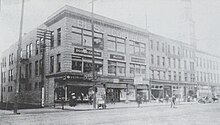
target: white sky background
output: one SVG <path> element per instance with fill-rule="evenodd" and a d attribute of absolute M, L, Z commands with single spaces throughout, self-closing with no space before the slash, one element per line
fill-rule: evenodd
<path fill-rule="evenodd" d="M 146 13 L 147 15 L 147 22 L 149 29 L 149 31 L 170 38 L 178 40 L 178 36 L 181 29 L 179 29 L 180 11 L 180 7 L 182 3 L 178 0 L 98 0 L 94 2 L 94 12 L 101 15 L 117 20 L 137 26 L 142 28 L 146 28 Z M 220 14 L 220 0 L 192 0 L 192 11 L 193 19 L 196 25 L 195 26 L 196 36 L 198 40 L 197 45 L 199 49 L 207 52 L 215 54 L 220 56 Z M 57 10 L 65 5 L 70 5 L 84 10 L 91 11 L 91 4 L 87 4 L 92 0 L 26 0 L 25 5 L 23 33 L 27 33 L 41 24 L 53 13 Z M 7 48 L 13 43 L 18 40 L 21 3 L 21 0 L 2 0 L 1 10 L 0 15 L 0 53 Z"/>

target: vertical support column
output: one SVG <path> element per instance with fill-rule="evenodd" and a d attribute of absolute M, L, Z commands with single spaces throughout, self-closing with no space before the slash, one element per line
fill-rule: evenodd
<path fill-rule="evenodd" d="M 69 86 L 65 86 L 64 91 L 65 89 L 65 101 L 67 101 L 67 92 L 68 94 L 67 89 L 68 91 L 67 87 Z"/>
<path fill-rule="evenodd" d="M 128 84 L 126 84 L 126 98 L 125 102 L 128 103 L 128 99 L 129 93 L 128 88 Z"/>

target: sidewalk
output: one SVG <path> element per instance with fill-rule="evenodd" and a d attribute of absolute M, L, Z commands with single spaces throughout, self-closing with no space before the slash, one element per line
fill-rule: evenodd
<path fill-rule="evenodd" d="M 99 110 L 97 109 L 93 109 L 93 106 L 88 104 L 81 104 L 74 107 L 70 107 L 69 105 L 65 105 L 64 110 L 61 109 L 61 105 L 58 105 L 54 107 L 39 108 L 35 109 L 20 109 L 18 112 L 22 114 L 36 114 L 49 113 L 58 112 L 75 111 L 90 111 Z M 114 109 L 131 108 L 137 108 L 137 103 L 135 102 L 130 102 L 128 103 L 123 103 L 107 104 L 107 109 Z M 170 103 L 159 103 L 155 102 L 147 103 L 145 102 L 141 104 L 141 107 L 145 107 L 162 106 L 170 106 Z M 13 111 L 11 110 L 0 110 L 0 116 L 3 115 L 13 115 Z M 177 106 L 179 105 L 184 105 L 197 104 L 197 102 L 180 102 L 180 104 L 177 101 Z"/>

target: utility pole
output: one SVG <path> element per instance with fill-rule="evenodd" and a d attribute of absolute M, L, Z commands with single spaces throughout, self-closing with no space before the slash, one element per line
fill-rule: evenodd
<path fill-rule="evenodd" d="M 3 61 L 1 64 L 1 104 L 3 104 L 3 76 L 2 69 Z"/>
<path fill-rule="evenodd" d="M 93 78 L 92 76 L 93 85 L 93 89 L 94 93 L 93 98 L 93 108 L 96 109 L 96 90 L 95 75 L 95 66 L 94 51 L 94 0 L 92 0 L 92 17 L 91 21 L 92 29 L 92 74 Z"/>
<path fill-rule="evenodd" d="M 20 77 L 20 73 L 19 71 L 20 67 L 19 69 L 20 65 L 20 60 L 22 48 L 21 49 L 22 42 L 22 38 L 23 22 L 24 6 L 24 0 L 22 0 L 21 16 L 20 20 L 20 24 L 19 37 L 18 45 L 17 56 L 16 72 L 16 77 L 15 86 L 16 94 L 15 92 L 14 107 L 14 114 L 20 114 L 16 111 L 18 110 L 18 105 L 19 93 Z"/>

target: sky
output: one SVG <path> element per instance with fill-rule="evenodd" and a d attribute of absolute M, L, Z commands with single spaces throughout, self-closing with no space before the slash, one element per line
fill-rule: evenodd
<path fill-rule="evenodd" d="M 180 24 L 181 26 L 181 10 L 183 3 L 181 0 L 94 0 L 94 13 L 126 23 L 142 28 L 146 28 L 146 24 L 149 31 L 153 33 L 157 34 L 173 39 L 180 40 L 179 35 L 181 31 Z M 220 56 L 220 23 L 220 0 L 192 0 L 192 17 L 195 23 L 195 30 L 197 42 L 197 48 L 203 51 Z M 65 5 L 73 6 L 84 10 L 91 11 L 91 0 L 25 0 L 24 18 L 23 33 L 27 33 L 41 24 L 46 21 L 47 17 L 48 17 L 56 11 Z M 16 41 L 18 41 L 19 31 L 19 26 L 21 6 L 21 0 L 1 0 L 0 23 L 0 53 L 7 48 Z"/>

